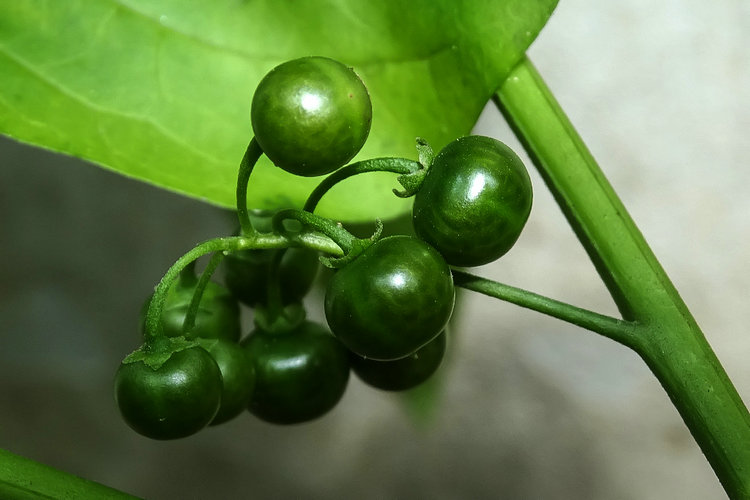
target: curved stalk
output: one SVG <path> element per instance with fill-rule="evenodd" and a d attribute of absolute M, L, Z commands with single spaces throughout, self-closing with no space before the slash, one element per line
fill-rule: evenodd
<path fill-rule="evenodd" d="M 285 231 L 282 221 L 289 220 L 295 220 L 299 222 L 303 225 L 323 234 L 335 242 L 345 254 L 351 251 L 356 238 L 339 224 L 329 219 L 315 215 L 310 212 L 305 210 L 289 209 L 284 209 L 277 212 L 273 218 L 273 224 L 274 230 L 281 233 Z"/>
<path fill-rule="evenodd" d="M 216 252 L 211 257 L 209 261 L 196 284 L 194 293 L 187 310 L 182 329 L 184 335 L 189 338 L 194 337 L 189 333 L 194 327 L 199 306 L 205 289 L 211 277 L 225 255 L 223 252 Z M 197 261 L 192 261 L 192 265 Z"/>
<path fill-rule="evenodd" d="M 313 213 L 320 199 L 336 184 L 352 176 L 369 172 L 388 172 L 397 173 L 403 175 L 411 174 L 422 168 L 421 164 L 417 162 L 403 158 L 395 158 L 385 157 L 365 160 L 348 165 L 339 169 L 324 179 L 313 191 L 309 196 L 303 208 L 303 210 Z"/>
<path fill-rule="evenodd" d="M 664 388 L 731 498 L 750 498 L 750 414 L 684 303 L 590 153 L 542 79 L 527 58 L 516 66 L 495 95 L 495 101 L 534 162 L 612 295 L 625 320 L 636 321 L 640 326 L 636 335 L 627 344 L 642 357 Z"/>
<path fill-rule="evenodd" d="M 568 304 L 525 290 L 484 278 L 478 277 L 462 271 L 452 270 L 455 285 L 473 291 L 530 309 L 570 323 L 595 332 L 627 345 L 632 343 L 639 327 L 636 323 L 614 318 Z"/>
<path fill-rule="evenodd" d="M 331 240 L 319 235 L 304 233 L 291 237 L 256 232 L 253 236 L 238 236 L 214 238 L 200 243 L 182 256 L 169 268 L 158 284 L 147 309 L 144 337 L 146 343 L 162 336 L 161 314 L 169 288 L 182 271 L 194 261 L 204 255 L 215 252 L 227 252 L 252 249 L 277 249 L 286 248 L 294 244 L 299 245 L 336 256 L 343 256 L 341 248 Z"/>
<path fill-rule="evenodd" d="M 236 187 L 236 208 L 241 230 L 244 235 L 251 235 L 256 232 L 250 220 L 247 207 L 247 190 L 249 178 L 255 165 L 263 152 L 260 146 L 253 136 L 241 161 L 239 169 Z"/>

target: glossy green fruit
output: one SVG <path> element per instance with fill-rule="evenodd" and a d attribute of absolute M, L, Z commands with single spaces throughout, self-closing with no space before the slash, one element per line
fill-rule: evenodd
<path fill-rule="evenodd" d="M 350 368 L 347 350 L 323 326 L 305 320 L 293 330 L 283 333 L 271 333 L 256 329 L 242 343 L 254 363 L 256 374 L 256 387 L 249 406 L 250 413 L 265 421 L 277 424 L 293 424 L 312 420 L 324 414 L 334 407 L 342 397 L 348 383 Z"/>
<path fill-rule="evenodd" d="M 350 350 L 363 357 L 383 361 L 399 359 L 411 354 L 432 340 L 443 330 L 451 316 L 454 304 L 455 294 L 451 272 L 441 255 L 429 245 L 418 239 L 407 236 L 391 236 L 375 242 L 353 261 L 335 273 L 329 283 L 325 298 L 325 313 L 330 329 Z"/>
<path fill-rule="evenodd" d="M 155 370 L 141 361 L 121 364 L 115 376 L 115 400 L 126 423 L 137 432 L 147 437 L 161 440 L 181 438 L 195 433 L 207 426 L 217 413 L 221 401 L 222 379 L 219 368 L 208 352 L 198 346 L 174 353 L 161 367 Z"/>
<path fill-rule="evenodd" d="M 252 307 L 267 304 L 269 268 L 275 252 L 271 250 L 246 250 L 227 254 L 223 260 L 225 275 L 225 284 L 238 300 Z M 310 249 L 293 247 L 286 250 L 282 258 L 279 269 L 279 283 L 281 295 L 282 305 L 300 302 L 311 288 L 319 268 L 318 254 Z"/>
<path fill-rule="evenodd" d="M 452 266 L 476 266 L 492 262 L 507 252 L 517 240 L 529 216 L 532 202 L 532 188 L 528 173 L 518 156 L 504 144 L 494 139 L 481 136 L 467 136 L 455 140 L 439 152 L 428 172 L 420 189 L 415 196 L 413 208 L 413 223 L 416 234 L 438 250 Z"/>
<path fill-rule="evenodd" d="M 195 319 L 195 325 L 190 337 L 225 339 L 232 341 L 238 341 L 241 335 L 240 312 L 239 305 L 236 298 L 224 287 L 210 280 L 204 290 Z M 164 336 L 175 337 L 184 335 L 182 329 L 185 318 L 197 284 L 197 277 L 186 272 L 180 275 L 168 292 L 161 316 Z M 141 330 L 145 329 L 145 315 L 150 301 L 150 297 L 145 303 L 141 312 Z"/>
<path fill-rule="evenodd" d="M 246 350 L 235 342 L 224 340 L 218 340 L 207 350 L 218 366 L 222 376 L 221 404 L 217 413 L 209 425 L 216 425 L 230 420 L 246 410 L 252 396 L 255 385 L 255 373 L 253 364 Z"/>
<path fill-rule="evenodd" d="M 413 388 L 424 382 L 436 372 L 442 361 L 446 347 L 446 336 L 444 332 L 437 337 L 407 357 L 392 361 L 379 361 L 363 358 L 355 354 L 351 353 L 351 363 L 352 369 L 361 380 L 372 387 L 388 391 L 401 391 Z"/>
<path fill-rule="evenodd" d="M 365 86 L 353 70 L 334 60 L 323 57 L 305 57 L 286 62 L 274 68 L 262 79 L 254 93 L 251 111 L 251 120 L 256 139 L 263 151 L 274 164 L 291 173 L 303 176 L 314 176 L 326 174 L 344 165 L 359 152 L 369 133 L 372 117 L 372 109 L 369 95 Z"/>

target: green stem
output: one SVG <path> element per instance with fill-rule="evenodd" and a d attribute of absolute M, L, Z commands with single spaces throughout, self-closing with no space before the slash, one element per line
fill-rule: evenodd
<path fill-rule="evenodd" d="M 311 228 L 325 235 L 335 242 L 346 255 L 352 248 L 356 238 L 339 224 L 329 219 L 315 215 L 308 211 L 293 209 L 283 209 L 276 213 L 273 218 L 273 226 L 275 231 L 282 233 L 286 231 L 283 225 L 283 221 L 288 220 L 295 220 L 299 222 L 304 226 Z"/>
<path fill-rule="evenodd" d="M 211 257 L 200 277 L 198 280 L 185 317 L 182 330 L 184 335 L 188 338 L 192 338 L 191 331 L 195 325 L 195 321 L 200 303 L 203 293 L 213 274 L 224 256 L 224 252 L 216 252 Z M 186 268 L 193 267 L 196 261 L 192 261 L 192 263 L 187 265 Z"/>
<path fill-rule="evenodd" d="M 177 260 L 167 271 L 157 286 L 148 307 L 146 315 L 146 326 L 143 339 L 148 343 L 162 336 L 161 314 L 169 289 L 182 271 L 194 261 L 204 255 L 215 252 L 228 252 L 253 249 L 273 249 L 286 248 L 292 245 L 303 246 L 318 251 L 337 256 L 343 255 L 341 248 L 331 240 L 316 234 L 304 233 L 297 235 L 284 236 L 275 234 L 255 232 L 252 236 L 238 236 L 215 238 L 200 243 Z"/>
<path fill-rule="evenodd" d="M 525 290 L 484 278 L 478 277 L 462 271 L 452 270 L 455 285 L 530 309 L 573 324 L 600 334 L 627 345 L 632 344 L 638 328 L 635 323 L 614 318 L 584 309 Z"/>
<path fill-rule="evenodd" d="M 95 482 L 78 477 L 14 454 L 4 450 L 0 450 L 0 498 L 7 499 L 58 499 L 62 500 L 85 499 L 120 500 L 137 498 L 122 492 Z"/>
<path fill-rule="evenodd" d="M 237 213 L 242 233 L 247 236 L 254 234 L 255 230 L 253 227 L 248 214 L 247 203 L 247 190 L 249 178 L 255 165 L 263 152 L 260 146 L 253 136 L 240 163 L 236 188 L 236 199 Z"/>
<path fill-rule="evenodd" d="M 313 213 L 321 198 L 336 184 L 352 176 L 369 172 L 390 172 L 405 175 L 413 173 L 422 168 L 420 163 L 403 158 L 389 157 L 366 160 L 350 164 L 336 171 L 324 179 L 313 191 L 309 196 L 304 206 L 303 210 Z"/>
<path fill-rule="evenodd" d="M 731 498 L 750 498 L 750 416 L 745 406 L 689 311 L 600 169 L 542 79 L 528 59 L 523 59 L 512 71 L 495 96 L 495 101 L 531 157 L 604 281 L 625 319 L 639 323 L 638 335 L 628 343 L 644 360 L 663 386 Z"/>

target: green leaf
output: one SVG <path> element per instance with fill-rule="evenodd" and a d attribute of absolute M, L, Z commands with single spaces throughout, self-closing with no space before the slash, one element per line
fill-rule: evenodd
<path fill-rule="evenodd" d="M 379 156 L 415 157 L 414 139 L 422 136 L 438 149 L 457 136 L 468 134 L 486 102 L 538 34 L 558 0 L 414 0 L 410 2 L 355 0 L 266 1 L 252 0 L 15 0 L 0 3 L 0 132 L 29 143 L 83 158 L 126 175 L 223 206 L 233 207 L 237 167 L 252 134 L 248 111 L 254 87 L 266 72 L 283 61 L 306 55 L 326 55 L 354 67 L 370 89 L 374 111 L 371 137 L 357 159 Z M 369 174 L 346 182 L 326 196 L 319 207 L 320 214 L 347 220 L 367 220 L 404 213 L 409 203 L 392 195 L 393 175 Z M 318 180 L 293 177 L 263 160 L 250 181 L 249 206 L 261 208 L 300 206 Z"/>

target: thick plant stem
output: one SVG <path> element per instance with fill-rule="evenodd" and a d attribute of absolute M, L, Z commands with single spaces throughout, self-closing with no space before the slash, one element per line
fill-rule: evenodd
<path fill-rule="evenodd" d="M 690 313 L 607 180 L 542 79 L 528 59 L 524 59 L 514 69 L 496 94 L 495 101 L 528 152 L 603 279 L 625 319 L 639 323 L 638 335 L 623 342 L 640 354 L 663 386 L 731 498 L 750 498 L 750 414 L 735 389 Z"/>
<path fill-rule="evenodd" d="M 86 499 L 116 500 L 137 499 L 135 497 L 95 482 L 78 477 L 14 454 L 4 450 L 0 450 L 0 498 L 7 499 L 58 499 L 63 500 Z"/>

